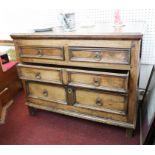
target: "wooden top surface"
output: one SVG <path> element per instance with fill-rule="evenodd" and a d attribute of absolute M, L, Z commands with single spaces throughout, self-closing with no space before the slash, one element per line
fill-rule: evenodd
<path fill-rule="evenodd" d="M 54 29 L 54 31 L 48 32 L 43 32 L 25 33 L 21 33 L 11 34 L 11 37 L 14 39 L 141 39 L 143 35 L 141 29 L 141 27 L 135 26 L 134 25 L 130 26 L 115 27 L 112 25 L 105 25 L 105 24 L 103 25 L 90 27 L 76 28 L 76 30 L 71 32 L 66 32 L 59 28 L 60 29 Z"/>

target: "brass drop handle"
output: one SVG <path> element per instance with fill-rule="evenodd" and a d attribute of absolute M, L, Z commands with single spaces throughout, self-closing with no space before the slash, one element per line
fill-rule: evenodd
<path fill-rule="evenodd" d="M 98 106 L 102 106 L 103 104 L 102 99 L 99 97 L 97 97 L 96 100 L 96 105 Z"/>
<path fill-rule="evenodd" d="M 35 75 L 36 79 L 41 79 L 41 75 L 40 72 L 37 72 Z"/>
<path fill-rule="evenodd" d="M 99 77 L 94 77 L 94 84 L 96 87 L 100 86 L 101 78 Z"/>
<path fill-rule="evenodd" d="M 41 57 L 43 54 L 41 49 L 38 49 L 38 51 L 37 55 Z"/>
<path fill-rule="evenodd" d="M 43 95 L 46 97 L 48 97 L 48 91 L 47 90 L 43 90 Z"/>
<path fill-rule="evenodd" d="M 101 52 L 96 52 L 95 55 L 95 59 L 99 61 L 100 59 L 101 61 Z"/>

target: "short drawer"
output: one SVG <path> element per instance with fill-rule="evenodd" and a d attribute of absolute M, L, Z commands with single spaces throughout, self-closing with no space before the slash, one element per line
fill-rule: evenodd
<path fill-rule="evenodd" d="M 66 93 L 65 88 L 59 85 L 51 85 L 43 83 L 33 82 L 28 81 L 27 80 L 26 85 L 27 96 L 33 98 L 49 101 L 57 103 L 66 104 L 67 104 L 66 95 Z"/>
<path fill-rule="evenodd" d="M 89 88 L 92 88 L 104 90 L 118 92 L 127 93 L 128 91 L 128 84 L 129 72 L 127 71 L 119 73 L 113 72 L 109 72 L 93 71 L 79 70 L 71 69 L 67 69 L 68 77 L 68 84 L 73 86 L 77 86 Z"/>
<path fill-rule="evenodd" d="M 76 89 L 75 92 L 75 102 L 74 106 L 90 109 L 95 110 L 107 112 L 119 114 L 124 115 L 128 114 L 127 113 L 127 108 L 128 96 L 123 94 L 106 93 L 102 91 L 98 92 L 99 91 L 86 90 L 80 89 Z"/>
<path fill-rule="evenodd" d="M 30 80 L 41 81 L 47 82 L 49 83 L 53 83 L 62 84 L 62 73 L 61 69 L 57 68 L 48 67 L 38 66 L 25 65 L 19 64 L 18 67 L 18 72 L 20 79 Z"/>
<path fill-rule="evenodd" d="M 19 56 L 25 58 L 34 58 L 47 59 L 60 60 L 64 60 L 64 48 L 62 47 L 35 47 L 31 46 L 33 47 L 20 47 L 20 51 Z"/>
<path fill-rule="evenodd" d="M 75 47 L 71 46 L 73 47 L 69 47 L 69 57 L 70 61 L 88 62 L 104 63 L 119 64 L 130 64 L 130 49 L 126 48 L 108 48 L 90 47 Z"/>

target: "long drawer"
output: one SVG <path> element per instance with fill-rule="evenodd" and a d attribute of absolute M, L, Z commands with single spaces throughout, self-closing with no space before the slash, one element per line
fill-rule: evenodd
<path fill-rule="evenodd" d="M 50 67 L 36 66 L 19 64 L 18 67 L 18 73 L 20 78 L 26 80 L 46 82 L 47 83 L 61 84 L 78 87 L 82 87 L 86 88 L 102 90 L 111 91 L 115 92 L 128 93 L 128 85 L 129 75 L 128 71 L 120 72 L 119 73 L 115 72 L 111 72 L 93 71 L 88 70 L 72 69 L 64 68 Z"/>
<path fill-rule="evenodd" d="M 95 45 L 95 41 L 92 46 L 90 43 L 91 48 L 86 45 L 89 44 L 85 41 L 81 41 L 77 43 L 72 42 L 74 41 L 70 41 L 65 42 L 61 42 L 51 43 L 51 47 L 50 45 L 45 46 L 37 45 L 30 44 L 26 46 L 20 45 L 18 47 L 18 55 L 21 62 L 37 63 L 44 64 L 55 64 L 67 66 L 87 67 L 98 68 L 106 68 L 111 69 L 109 68 L 116 69 L 129 70 L 130 68 L 131 58 L 131 53 L 132 47 L 128 45 L 126 46 L 120 45 L 120 43 L 115 41 L 116 46 L 109 45 L 109 48 L 107 44 L 106 46 L 103 40 L 103 46 L 100 41 L 100 44 Z"/>
<path fill-rule="evenodd" d="M 56 103 L 60 104 L 64 104 L 87 109 L 105 112 L 118 114 L 121 115 L 126 115 L 127 113 L 127 109 L 128 97 L 127 95 L 107 92 L 101 91 L 97 91 L 86 89 L 79 89 L 75 87 L 65 87 L 58 85 L 49 84 L 51 85 L 44 83 L 28 81 L 26 83 L 27 98 L 32 98 L 39 99 Z"/>

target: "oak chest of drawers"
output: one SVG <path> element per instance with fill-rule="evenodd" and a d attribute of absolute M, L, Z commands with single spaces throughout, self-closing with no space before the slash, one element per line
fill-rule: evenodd
<path fill-rule="evenodd" d="M 34 109 L 41 109 L 90 120 L 103 123 L 120 126 L 131 130 L 135 129 L 137 112 L 137 89 L 139 70 L 139 63 L 140 53 L 142 34 L 138 33 L 118 34 L 120 33 L 102 34 L 95 35 L 93 34 L 78 35 L 73 33 L 57 34 L 39 34 L 15 34 L 11 35 L 14 40 L 15 45 L 19 62 L 18 67 L 18 72 L 20 79 L 22 79 L 26 95 L 26 103 L 32 113 Z"/>

